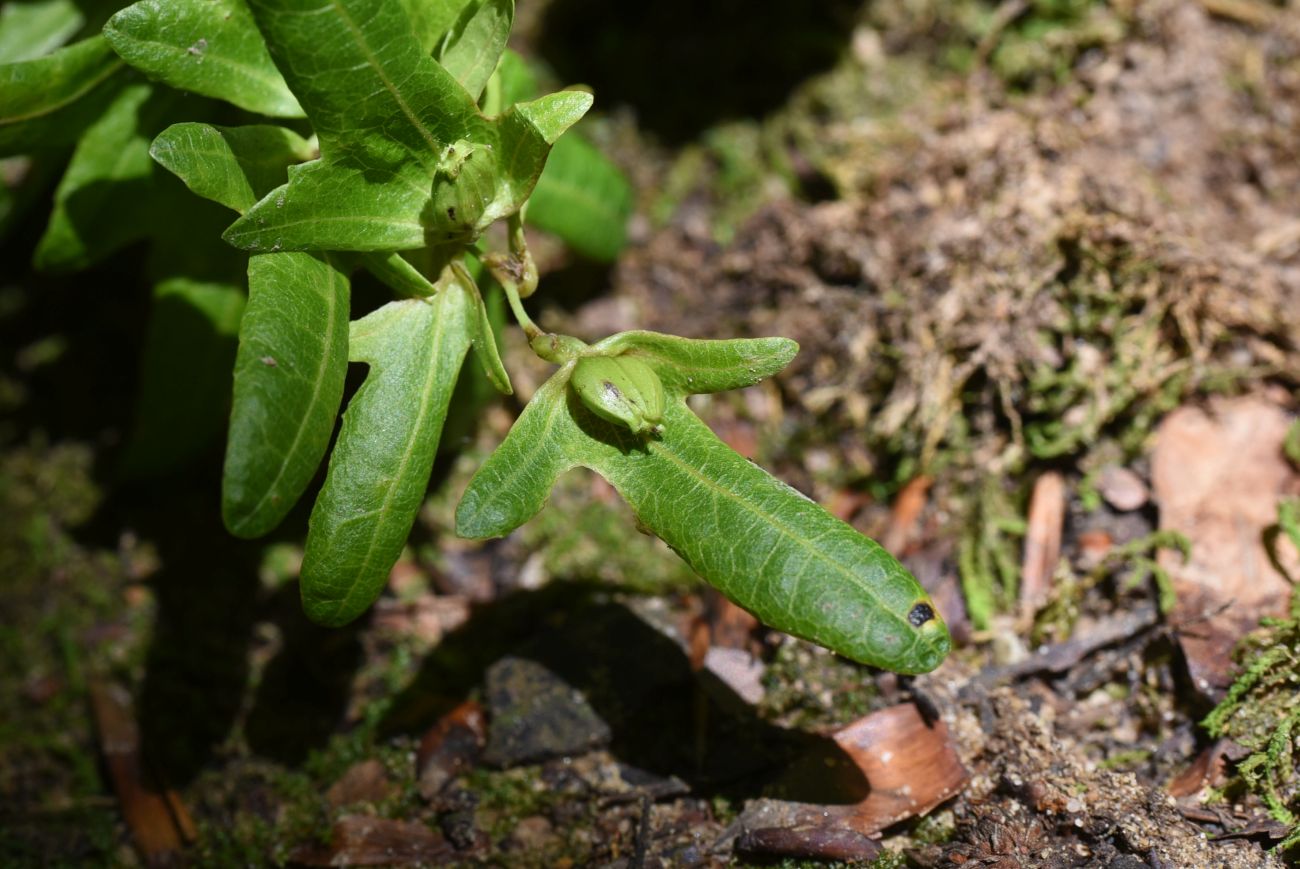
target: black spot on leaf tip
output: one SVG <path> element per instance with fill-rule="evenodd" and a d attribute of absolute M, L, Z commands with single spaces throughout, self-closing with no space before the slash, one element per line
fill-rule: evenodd
<path fill-rule="evenodd" d="M 917 603 L 911 610 L 908 615 L 908 621 L 914 627 L 920 627 L 935 617 L 934 609 L 926 603 Z"/>

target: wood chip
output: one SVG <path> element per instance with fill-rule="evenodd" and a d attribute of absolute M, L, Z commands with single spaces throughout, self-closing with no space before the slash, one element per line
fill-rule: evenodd
<path fill-rule="evenodd" d="M 888 551 L 896 555 L 902 554 L 917 540 L 920 516 L 928 502 L 928 493 L 933 481 L 927 476 L 919 476 L 909 481 L 899 492 L 891 508 L 889 525 L 881 538 L 881 545 Z"/>
<path fill-rule="evenodd" d="M 1047 600 L 1051 590 L 1052 578 L 1060 557 L 1066 503 L 1065 482 L 1058 472 L 1050 471 L 1039 476 L 1035 482 L 1030 500 L 1024 549 L 1020 590 L 1020 604 L 1025 615 L 1035 613 Z"/>
<path fill-rule="evenodd" d="M 129 693 L 119 685 L 99 683 L 89 686 L 90 703 L 105 764 L 124 819 L 145 865 L 152 867 L 180 865 L 185 844 L 197 838 L 195 827 L 178 796 L 142 766 L 139 734 Z"/>

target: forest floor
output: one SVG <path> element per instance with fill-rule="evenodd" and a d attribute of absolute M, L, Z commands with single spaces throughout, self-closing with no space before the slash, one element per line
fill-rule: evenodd
<path fill-rule="evenodd" d="M 60 396 L 87 394 L 78 373 L 92 369 L 107 395 L 130 395 L 131 348 L 101 336 L 124 316 L 94 298 L 71 320 L 28 286 L 0 293 L 0 328 L 16 352 L 0 380 L 0 554 L 0 706 L 0 865 L 330 865 L 684 866 L 751 865 L 1242 867 L 1289 865 L 1281 841 L 1296 834 L 1300 609 L 1291 587 L 1300 566 L 1300 182 L 1300 14 L 1264 0 L 824 4 L 839 45 L 821 71 L 765 70 L 790 78 L 778 101 L 763 104 L 712 41 L 681 46 L 652 88 L 622 72 L 638 55 L 585 53 L 566 16 L 635 33 L 653 55 L 690 11 L 680 3 L 619 18 L 560 0 L 520 6 L 521 47 L 546 57 L 561 78 L 591 82 L 612 108 L 586 130 L 629 174 L 639 195 L 632 244 L 611 269 L 576 261 L 541 237 L 541 325 L 591 339 L 637 327 L 697 337 L 791 336 L 803 349 L 785 373 L 757 387 L 692 404 L 725 441 L 895 552 L 932 593 L 958 645 L 938 671 L 912 679 L 874 671 L 773 631 L 703 587 L 662 543 L 641 534 L 611 488 L 590 474 L 567 474 L 544 513 L 504 541 L 455 539 L 450 515 L 467 479 L 547 372 L 513 332 L 506 343 L 517 403 L 492 408 L 457 455 L 442 458 L 411 544 L 370 617 L 342 631 L 312 627 L 300 613 L 295 583 L 306 516 L 297 514 L 268 544 L 228 538 L 217 515 L 219 458 L 163 482 L 120 484 L 107 471 L 129 409 L 94 417 Z M 738 26 L 734 42 L 751 48 L 796 25 L 775 11 Z"/>

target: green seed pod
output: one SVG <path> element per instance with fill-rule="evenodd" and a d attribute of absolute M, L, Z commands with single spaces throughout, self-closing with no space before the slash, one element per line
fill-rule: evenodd
<path fill-rule="evenodd" d="M 663 387 L 657 374 L 643 362 L 631 356 L 589 356 L 578 359 L 569 381 L 586 407 L 602 418 L 612 423 L 625 426 L 635 433 L 642 434 L 660 431 L 665 401 Z"/>
<path fill-rule="evenodd" d="M 443 153 L 433 179 L 428 231 L 432 241 L 474 240 L 484 227 L 479 225 L 487 208 L 495 196 L 496 189 L 495 170 L 490 149 L 465 140 L 460 140 L 447 147 Z"/>

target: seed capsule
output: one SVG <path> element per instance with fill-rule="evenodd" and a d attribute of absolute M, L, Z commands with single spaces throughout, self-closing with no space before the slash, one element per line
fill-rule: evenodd
<path fill-rule="evenodd" d="M 444 150 L 436 170 L 432 184 L 429 229 L 434 241 L 473 240 L 482 230 L 481 219 L 495 195 L 495 175 L 490 149 L 465 140 L 458 140 Z"/>
<path fill-rule="evenodd" d="M 663 387 L 658 377 L 650 367 L 635 357 L 625 356 L 591 356 L 580 358 L 576 363 L 570 382 L 585 406 L 598 416 L 612 423 L 625 426 L 635 433 L 644 434 L 660 431 L 665 401 Z"/>

